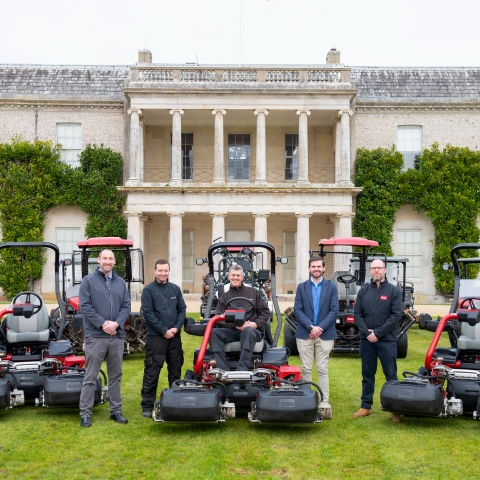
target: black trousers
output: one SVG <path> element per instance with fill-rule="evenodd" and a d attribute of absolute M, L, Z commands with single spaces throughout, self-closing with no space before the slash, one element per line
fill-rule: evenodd
<path fill-rule="evenodd" d="M 171 387 L 174 381 L 181 378 L 181 371 L 184 361 L 181 338 L 179 332 L 171 339 L 167 339 L 162 336 L 147 336 L 146 349 L 146 356 L 144 364 L 144 372 L 142 389 L 141 393 L 142 399 L 141 405 L 143 410 L 153 410 L 154 404 L 156 399 L 159 376 L 162 368 L 165 362 L 167 363 L 169 387 Z"/>

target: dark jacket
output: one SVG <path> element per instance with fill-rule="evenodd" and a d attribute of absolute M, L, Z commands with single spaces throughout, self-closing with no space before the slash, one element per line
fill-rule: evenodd
<path fill-rule="evenodd" d="M 375 335 L 379 340 L 388 341 L 397 341 L 397 325 L 403 313 L 403 304 L 401 290 L 396 286 L 386 280 L 380 283 L 380 289 L 373 281 L 359 290 L 354 307 L 355 321 L 361 333 L 362 338 L 366 338 L 369 334 L 368 329 L 373 330 Z"/>
<path fill-rule="evenodd" d="M 317 325 L 323 329 L 323 334 L 319 337 L 323 340 L 333 340 L 337 339 L 336 322 L 339 310 L 339 304 L 337 287 L 330 281 L 323 279 L 320 297 L 320 307 Z M 299 284 L 297 289 L 294 306 L 294 315 L 298 322 L 295 337 L 302 339 L 308 339 L 310 333 L 308 329 L 313 324 L 314 314 L 311 278 Z"/>
<path fill-rule="evenodd" d="M 239 297 L 244 297 L 250 299 L 254 304 L 256 311 L 248 313 L 248 310 L 252 310 L 251 304 L 246 301 L 239 300 L 231 302 L 227 309 L 231 310 L 235 310 L 235 307 L 241 308 L 247 310 L 247 319 L 257 324 L 258 329 L 263 335 L 265 330 L 264 327 L 270 317 L 270 311 L 267 303 L 258 290 L 252 287 L 247 286 L 242 283 L 240 287 L 237 288 L 230 286 L 230 289 L 221 296 L 217 304 L 216 311 L 217 315 L 224 314 L 228 300 Z M 235 325 L 232 323 L 228 323 L 221 321 L 215 325 L 221 328 L 230 328 L 235 329 Z"/>
<path fill-rule="evenodd" d="M 162 336 L 170 329 L 176 327 L 179 333 L 184 323 L 186 311 L 186 305 L 180 288 L 176 285 L 168 281 L 164 284 L 155 280 L 144 288 L 141 298 L 141 303 L 146 324 L 148 336 Z"/>
<path fill-rule="evenodd" d="M 125 281 L 114 272 L 112 272 L 112 280 L 110 289 L 107 288 L 105 276 L 98 268 L 95 272 L 83 278 L 81 283 L 79 295 L 80 301 L 80 309 L 83 316 L 84 333 L 86 338 L 91 337 L 111 337 L 102 330 L 102 325 L 106 320 L 116 321 L 119 325 L 117 332 L 118 337 L 125 338 L 124 326 L 125 322 L 129 315 L 131 309 L 129 292 L 126 287 Z"/>

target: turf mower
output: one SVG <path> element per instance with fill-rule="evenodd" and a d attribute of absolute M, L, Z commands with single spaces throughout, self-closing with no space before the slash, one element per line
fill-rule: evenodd
<path fill-rule="evenodd" d="M 122 239 L 118 237 L 99 237 L 77 242 L 79 249 L 72 252 L 72 257 L 61 261 L 63 269 L 62 286 L 62 297 L 66 305 L 67 319 L 62 338 L 69 339 L 77 352 L 83 351 L 84 334 L 83 327 L 83 317 L 80 309 L 79 290 L 82 279 L 98 267 L 97 258 L 102 249 L 107 248 L 112 250 L 116 259 L 115 271 L 124 279 L 130 293 L 131 283 L 139 282 L 143 284 L 144 274 L 143 253 L 141 249 L 133 249 L 133 241 Z M 124 356 L 135 351 L 144 351 L 146 339 L 146 326 L 141 312 L 131 312 L 124 327 L 126 336 Z M 67 287 L 66 282 L 66 270 L 67 266 L 71 266 L 72 283 Z M 57 320 L 61 311 L 57 308 L 51 311 L 51 316 Z"/>
<path fill-rule="evenodd" d="M 25 404 L 25 400 L 35 400 L 36 406 L 53 407 L 78 407 L 84 373 L 85 357 L 75 355 L 71 342 L 61 338 L 66 322 L 66 306 L 59 289 L 60 252 L 56 245 L 46 242 L 12 242 L 0 244 L 0 249 L 19 249 L 19 259 L 26 249 L 51 249 L 54 254 L 55 291 L 60 313 L 55 322 L 48 314 L 42 296 L 32 291 L 19 292 L 12 300 L 11 304 L 0 311 L 0 319 L 2 323 L 0 327 L 0 409 L 6 409 Z M 101 376 L 97 379 L 94 405 L 106 402 L 107 382 L 105 374 L 101 371 Z"/>
<path fill-rule="evenodd" d="M 270 254 L 270 264 L 271 300 L 278 323 L 273 340 L 269 342 L 266 335 L 264 339 L 256 343 L 249 371 L 236 371 L 240 353 L 240 342 L 226 343 L 225 350 L 230 369 L 226 371 L 216 368 L 213 354 L 208 347 L 211 332 L 219 321 L 231 322 L 240 327 L 250 315 L 254 308 L 253 302 L 247 298 L 237 297 L 230 301 L 224 314 L 209 316 L 198 322 L 186 317 L 184 328 L 187 334 L 203 337 L 201 346 L 195 350 L 193 370 L 187 370 L 184 379 L 177 380 L 172 387 L 163 390 L 153 412 L 153 420 L 163 422 L 201 422 L 210 423 L 221 422 L 235 417 L 237 410 L 248 410 L 248 421 L 256 423 L 315 423 L 323 420 L 323 413 L 318 401 L 324 396 L 317 384 L 301 380 L 300 367 L 288 365 L 288 349 L 276 345 L 281 332 L 282 319 L 276 295 L 276 281 L 275 277 L 276 263 L 286 261 L 276 257 L 273 246 L 263 242 L 225 242 L 213 244 L 208 251 L 209 287 L 206 312 L 212 312 L 219 295 L 221 284 L 225 285 L 225 278 L 216 276 L 214 257 L 216 250 L 228 256 L 235 251 L 250 256 L 250 252 L 257 252 L 260 248 Z M 254 278 L 258 273 L 252 271 L 249 278 Z M 241 301 L 243 308 L 234 305 Z M 241 255 L 238 260 L 244 259 Z"/>
<path fill-rule="evenodd" d="M 429 417 L 445 417 L 461 415 L 465 412 L 473 412 L 473 418 L 480 421 L 480 281 L 476 278 L 480 267 L 480 258 L 478 254 L 480 243 L 465 243 L 454 246 L 451 251 L 452 264 L 444 264 L 443 269 L 454 271 L 454 294 L 449 313 L 439 320 L 433 320 L 429 314 L 419 314 L 419 328 L 435 332 L 426 356 L 424 365 L 416 372 L 403 372 L 404 380 L 385 384 L 381 393 L 381 403 L 384 410 L 399 414 Z M 447 347 L 439 346 L 442 333 L 446 333 L 451 344 Z"/>
<path fill-rule="evenodd" d="M 360 333 L 354 319 L 354 304 L 358 290 L 366 284 L 370 283 L 369 265 L 375 259 L 380 259 L 384 261 L 387 267 L 387 280 L 400 288 L 402 292 L 403 304 L 403 314 L 397 326 L 397 358 L 403 358 L 407 357 L 408 345 L 407 331 L 416 322 L 416 312 L 414 308 L 414 285 L 406 280 L 406 265 L 409 258 L 393 257 L 388 257 L 380 253 L 373 253 L 372 248 L 379 246 L 378 242 L 358 237 L 334 237 L 329 239 L 324 239 L 319 242 L 320 249 L 309 253 L 324 258 L 326 267 L 325 278 L 335 283 L 337 287 L 339 296 L 339 314 L 336 322 L 337 336 L 333 351 L 343 353 L 359 352 L 360 344 Z M 288 347 L 292 354 L 298 354 L 295 337 L 297 321 L 294 314 L 294 308 L 290 307 L 285 310 L 286 320 L 284 330 L 284 345 Z"/>

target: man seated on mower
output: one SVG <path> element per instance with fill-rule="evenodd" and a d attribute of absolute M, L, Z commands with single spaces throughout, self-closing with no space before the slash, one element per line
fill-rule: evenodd
<path fill-rule="evenodd" d="M 256 342 L 261 341 L 264 336 L 264 327 L 271 315 L 267 303 L 258 290 L 243 284 L 245 275 L 242 267 L 234 263 L 229 270 L 228 277 L 230 284 L 230 289 L 221 296 L 216 307 L 216 315 L 223 314 L 228 301 L 230 301 L 229 310 L 241 309 L 246 311 L 246 320 L 243 326 L 239 327 L 232 323 L 218 322 L 211 333 L 210 346 L 216 362 L 216 367 L 225 371 L 231 370 L 227 361 L 224 347 L 225 343 L 240 341 L 241 347 L 240 357 L 236 371 L 248 371 Z M 248 298 L 253 302 L 255 310 L 250 303 L 241 299 L 234 301 L 238 297 Z"/>

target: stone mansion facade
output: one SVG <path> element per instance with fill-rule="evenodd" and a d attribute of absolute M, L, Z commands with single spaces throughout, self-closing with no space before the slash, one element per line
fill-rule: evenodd
<path fill-rule="evenodd" d="M 122 153 L 125 160 L 124 181 L 118 188 L 126 197 L 125 214 L 128 221 L 128 237 L 145 252 L 146 282 L 153 280 L 153 266 L 157 258 L 168 258 L 171 265 L 171 281 L 180 285 L 185 293 L 200 294 L 205 267 L 195 266 L 195 258 L 204 257 L 213 239 L 269 241 L 280 255 L 288 255 L 290 263 L 277 269 L 277 293 L 294 294 L 297 283 L 307 277 L 309 250 L 316 249 L 320 238 L 351 235 L 356 197 L 361 190 L 352 182 L 354 156 L 358 147 L 372 148 L 397 146 L 405 157 L 405 168 L 413 168 L 416 155 L 436 141 L 443 147 L 448 143 L 478 149 L 480 144 L 480 68 L 405 68 L 347 67 L 340 63 L 339 52 L 332 49 L 323 65 L 167 65 L 151 63 L 150 51 L 139 51 L 139 62 L 130 66 L 81 66 L 0 65 L 0 142 L 9 142 L 15 134 L 27 140 L 49 139 L 62 144 L 64 160 L 76 165 L 78 153 L 89 143 L 102 144 Z M 410 257 L 408 275 L 415 283 L 417 296 L 428 301 L 437 300 L 431 266 L 433 229 L 430 221 L 404 204 L 397 213 L 393 245 L 396 254 Z M 62 207 L 48 213 L 44 239 L 58 244 L 66 256 L 78 240 L 83 239 L 86 216 L 78 207 Z M 47 268 L 41 289 L 46 293 L 52 289 L 52 275 Z"/>

